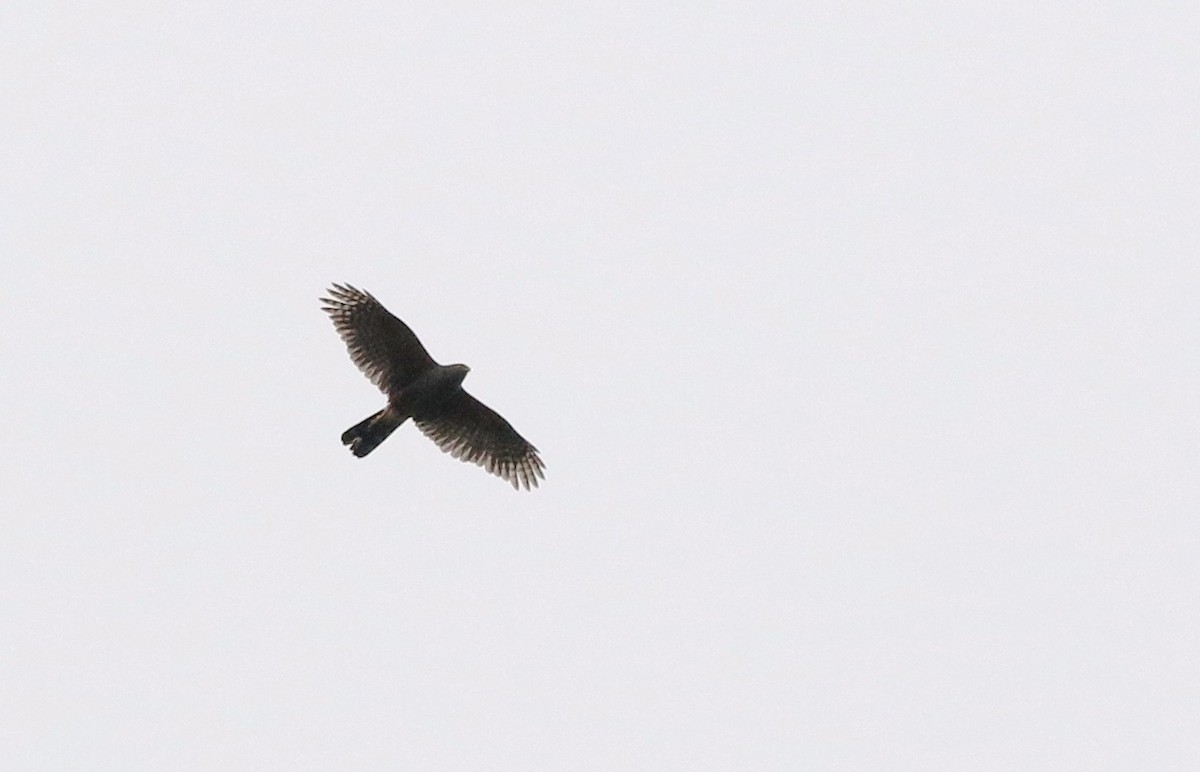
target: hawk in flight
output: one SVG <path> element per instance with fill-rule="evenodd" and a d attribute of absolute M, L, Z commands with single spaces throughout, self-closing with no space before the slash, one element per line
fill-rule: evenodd
<path fill-rule="evenodd" d="M 474 463 L 509 482 L 515 489 L 537 487 L 540 478 L 544 479 L 544 466 L 536 448 L 519 435 L 506 420 L 470 395 L 460 386 L 470 369 L 465 364 L 441 365 L 435 362 L 410 328 L 368 293 L 349 285 L 334 284 L 320 301 L 349 350 L 352 361 L 389 399 L 386 407 L 347 430 L 340 438 L 356 457 L 365 457 L 408 418 L 444 451 L 464 461 Z"/>

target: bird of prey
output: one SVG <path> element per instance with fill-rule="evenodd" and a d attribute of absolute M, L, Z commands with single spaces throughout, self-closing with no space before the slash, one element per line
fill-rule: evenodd
<path fill-rule="evenodd" d="M 518 434 L 506 420 L 466 392 L 461 385 L 470 368 L 463 364 L 441 365 L 435 362 L 410 328 L 368 293 L 349 285 L 333 284 L 321 301 L 356 365 L 388 398 L 387 406 L 344 432 L 340 440 L 358 457 L 366 456 L 410 417 L 418 428 L 444 451 L 463 461 L 474 463 L 509 482 L 515 489 L 537 487 L 540 478 L 544 479 L 544 466 L 536 448 Z"/>

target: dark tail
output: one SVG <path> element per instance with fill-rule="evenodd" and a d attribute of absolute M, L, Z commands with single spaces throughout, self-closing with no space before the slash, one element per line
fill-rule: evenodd
<path fill-rule="evenodd" d="M 364 457 L 371 452 L 391 434 L 394 430 L 402 424 L 406 417 L 394 411 L 389 407 L 378 412 L 345 431 L 341 438 L 342 443 L 348 446 L 353 454 L 358 457 Z"/>

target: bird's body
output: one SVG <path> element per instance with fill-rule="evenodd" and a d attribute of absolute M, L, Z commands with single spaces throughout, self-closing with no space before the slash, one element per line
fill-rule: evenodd
<path fill-rule="evenodd" d="M 347 430 L 341 439 L 358 458 L 367 455 L 409 418 L 446 453 L 473 463 L 519 487 L 536 487 L 545 467 L 535 448 L 517 433 L 508 422 L 466 392 L 461 385 L 470 369 L 464 364 L 440 365 L 433 360 L 409 327 L 379 304 L 371 295 L 351 286 L 334 284 L 322 302 L 357 366 L 389 399 L 386 407 Z"/>
<path fill-rule="evenodd" d="M 349 447 L 355 456 L 362 457 L 368 454 L 411 416 L 424 415 L 437 409 L 458 392 L 469 368 L 461 364 L 446 366 L 436 364 L 417 375 L 409 384 L 389 395 L 388 406 L 343 433 L 341 441 Z"/>
<path fill-rule="evenodd" d="M 452 397 L 460 388 L 470 369 L 464 364 L 447 365 L 436 365 L 423 372 L 399 393 L 396 400 L 388 400 L 399 409 L 406 410 L 412 415 L 436 407 L 447 399 Z"/>

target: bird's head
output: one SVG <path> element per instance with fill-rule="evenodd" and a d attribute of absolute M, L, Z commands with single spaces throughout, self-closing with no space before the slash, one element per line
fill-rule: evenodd
<path fill-rule="evenodd" d="M 470 370 L 468 366 L 460 363 L 447 366 L 447 370 L 454 378 L 457 383 L 461 384 Z"/>

